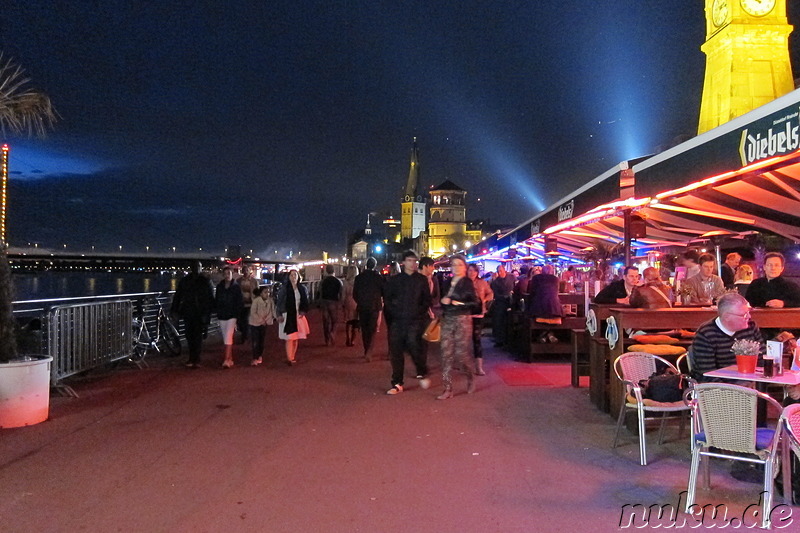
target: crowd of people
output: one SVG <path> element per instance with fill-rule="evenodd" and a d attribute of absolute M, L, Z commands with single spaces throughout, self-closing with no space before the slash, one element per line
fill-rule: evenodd
<path fill-rule="evenodd" d="M 508 313 L 513 301 L 516 281 L 501 265 L 492 276 L 491 284 L 482 278 L 479 265 L 468 265 L 464 256 L 454 256 L 449 263 L 451 277 L 436 273 L 434 261 L 428 257 L 419 258 L 410 250 L 404 254 L 399 268 L 384 276 L 376 270 L 377 262 L 372 256 L 366 260 L 363 272 L 354 266 L 346 266 L 344 280 L 337 277 L 333 265 L 326 265 L 319 286 L 318 303 L 322 318 L 323 337 L 326 346 L 337 346 L 337 330 L 344 324 L 346 347 L 354 346 L 360 332 L 364 360 L 370 362 L 375 355 L 375 336 L 384 321 L 388 330 L 388 351 L 391 369 L 389 396 L 405 391 L 405 356 L 410 355 L 420 387 L 427 389 L 430 385 L 428 354 L 431 343 L 422 338 L 431 323 L 440 327 L 440 352 L 443 390 L 437 398 L 443 400 L 454 396 L 454 372 L 465 375 L 467 394 L 475 391 L 474 376 L 485 376 L 481 338 L 484 318 L 494 304 L 495 345 L 503 346 Z M 221 368 L 228 369 L 236 364 L 235 338 L 243 344 L 249 340 L 252 350 L 250 365 L 257 366 L 263 363 L 265 339 L 271 325 L 277 323 L 277 337 L 284 341 L 286 364 L 296 365 L 299 341 L 306 338 L 310 332 L 307 316 L 310 308 L 310 297 L 297 269 L 288 270 L 284 282 L 261 287 L 246 265 L 238 278 L 230 265 L 221 269 L 222 279 L 215 285 L 201 273 L 202 265 L 195 263 L 190 272 L 178 284 L 171 310 L 175 316 L 184 320 L 189 356 L 186 366 L 191 369 L 200 367 L 202 341 L 211 319 L 212 313 L 216 313 L 225 349 Z"/>
<path fill-rule="evenodd" d="M 504 263 L 482 277 L 480 267 L 457 254 L 449 259 L 449 276 L 436 271 L 434 260 L 407 251 L 398 266 L 385 276 L 376 270 L 376 259 L 368 258 L 361 273 L 355 265 L 346 267 L 343 280 L 338 278 L 332 265 L 327 265 L 318 290 L 325 346 L 336 346 L 339 326 L 344 323 L 345 346 L 355 346 L 359 332 L 365 362 L 375 358 L 375 337 L 383 321 L 388 329 L 388 350 L 391 367 L 388 395 L 398 395 L 405 390 L 405 357 L 408 353 L 421 389 L 430 387 L 428 356 L 430 343 L 422 337 L 427 328 L 439 326 L 442 393 L 437 398 L 443 400 L 454 396 L 454 372 L 464 376 L 467 394 L 475 391 L 475 376 L 485 375 L 481 337 L 487 315 L 491 315 L 492 336 L 496 347 L 506 346 L 510 312 L 515 308 L 537 323 L 558 324 L 563 314 L 558 288 L 571 287 L 577 278 L 575 270 L 565 269 L 559 278 L 550 263 L 508 272 Z M 678 301 L 683 305 L 717 305 L 717 318 L 698 327 L 691 352 L 693 373 L 698 380 L 704 380 L 703 372 L 735 363 L 730 347 L 736 339 L 751 339 L 763 343 L 765 335 L 751 319 L 749 308 L 800 307 L 800 288 L 784 277 L 785 257 L 775 252 L 766 254 L 761 265 L 764 275 L 754 280 L 754 268 L 737 253 L 728 254 L 718 274 L 715 256 L 687 254 L 683 266 L 685 278 L 671 286 L 663 279 L 658 268 L 625 267 L 617 280 L 611 282 L 596 294 L 594 302 L 653 309 L 673 307 Z M 286 365 L 295 365 L 299 342 L 311 333 L 307 318 L 311 300 L 297 270 L 288 271 L 285 282 L 261 287 L 245 266 L 237 279 L 231 267 L 225 267 L 216 288 L 201 273 L 199 263 L 178 284 L 171 311 L 184 320 L 189 356 L 186 367 L 199 367 L 202 339 L 213 312 L 217 315 L 225 348 L 222 368 L 234 366 L 234 338 L 237 330 L 242 344 L 249 338 L 252 350 L 250 365 L 257 366 L 263 362 L 264 340 L 271 325 L 277 323 L 277 337 L 284 341 Z M 538 342 L 557 342 L 555 335 L 544 327 Z"/>

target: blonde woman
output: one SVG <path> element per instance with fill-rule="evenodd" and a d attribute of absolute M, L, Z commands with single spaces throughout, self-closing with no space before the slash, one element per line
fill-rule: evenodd
<path fill-rule="evenodd" d="M 306 288 L 300 284 L 300 276 L 297 270 L 289 270 L 287 281 L 281 285 L 278 293 L 277 308 L 279 327 L 279 338 L 286 341 L 285 347 L 288 366 L 295 365 L 298 345 L 300 339 L 305 339 L 310 331 L 307 320 L 305 316 L 309 309 L 309 303 Z"/>
<path fill-rule="evenodd" d="M 754 277 L 754 272 L 752 267 L 747 264 L 741 264 L 737 269 L 734 278 L 734 286 L 741 295 L 745 296 L 748 288 Z"/>

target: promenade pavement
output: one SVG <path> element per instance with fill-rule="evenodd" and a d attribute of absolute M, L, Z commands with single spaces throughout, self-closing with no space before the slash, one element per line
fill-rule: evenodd
<path fill-rule="evenodd" d="M 287 367 L 274 327 L 269 333 L 265 365 L 249 367 L 249 347 L 237 346 L 237 367 L 223 371 L 219 338 L 205 341 L 203 369 L 183 369 L 182 359 L 153 359 L 149 369 L 124 365 L 71 380 L 80 398 L 52 397 L 50 420 L 32 427 L 0 430 L 0 532 L 511 532 L 616 531 L 631 518 L 624 505 L 676 505 L 686 487 L 689 466 L 688 437 L 677 439 L 675 426 L 668 429 L 669 443 L 659 447 L 651 433 L 650 466 L 639 467 L 637 439 L 624 429 L 621 447 L 611 450 L 615 420 L 591 406 L 586 388 L 569 387 L 569 364 L 560 360 L 528 365 L 514 362 L 485 337 L 487 377 L 477 377 L 477 393 L 466 396 L 464 377 L 457 376 L 453 400 L 437 401 L 442 381 L 434 372 L 433 387 L 425 391 L 409 376 L 405 393 L 387 397 L 390 372 L 384 330 L 377 340 L 381 357 L 367 364 L 361 357 L 361 347 L 345 347 L 342 334 L 333 348 L 324 346 L 317 312 L 311 312 L 312 336 L 300 344 L 297 366 Z M 712 465 L 713 490 L 699 492 L 699 503 L 728 504 L 730 519 L 758 500 L 759 486 L 732 480 L 723 462 Z M 536 377 L 536 386 L 508 386 L 498 374 L 498 369 L 522 366 Z M 433 348 L 429 356 L 435 371 L 439 348 Z"/>

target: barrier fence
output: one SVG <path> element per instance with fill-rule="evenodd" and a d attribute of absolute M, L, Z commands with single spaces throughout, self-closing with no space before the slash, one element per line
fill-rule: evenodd
<path fill-rule="evenodd" d="M 54 358 L 51 368 L 51 387 L 65 390 L 68 394 L 75 395 L 74 391 L 59 382 L 64 378 L 100 366 L 130 357 L 132 349 L 132 302 L 128 300 L 113 301 L 57 306 L 50 309 L 47 320 L 47 340 L 48 354 Z"/>
<path fill-rule="evenodd" d="M 75 298 L 18 301 L 13 303 L 15 318 L 22 326 L 18 335 L 18 343 L 21 354 L 47 354 L 54 358 L 51 367 L 51 387 L 69 395 L 77 396 L 73 389 L 62 383 L 62 379 L 114 362 L 129 359 L 133 352 L 133 328 L 134 316 L 142 318 L 150 331 L 154 331 L 160 307 L 168 314 L 174 293 L 151 292 L 130 294 Z M 305 282 L 311 301 L 317 300 L 319 281 Z M 208 333 L 213 334 L 220 330 L 216 317 L 212 315 Z M 182 341 L 185 337 L 185 330 L 182 319 L 174 322 Z"/>

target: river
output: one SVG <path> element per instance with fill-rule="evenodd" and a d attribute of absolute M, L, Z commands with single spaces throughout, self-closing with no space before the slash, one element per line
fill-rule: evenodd
<path fill-rule="evenodd" d="M 182 274 L 163 273 L 165 274 L 125 272 L 67 272 L 46 271 L 42 272 L 13 272 L 14 301 L 121 294 L 174 290 Z"/>

